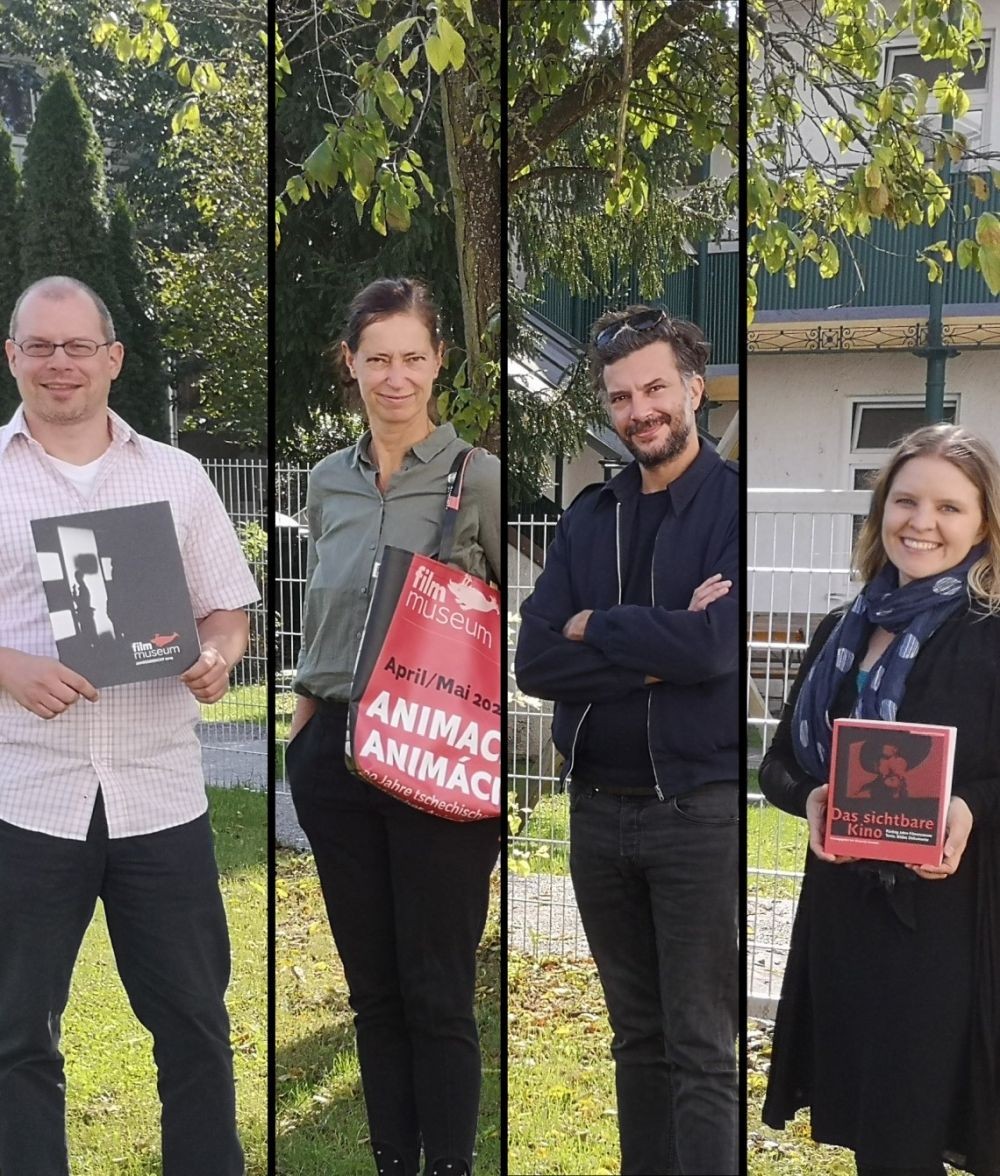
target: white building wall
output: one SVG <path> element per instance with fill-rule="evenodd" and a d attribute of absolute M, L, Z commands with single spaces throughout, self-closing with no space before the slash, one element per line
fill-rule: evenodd
<path fill-rule="evenodd" d="M 748 450 L 745 458 L 750 489 L 853 490 L 853 467 L 879 466 L 885 455 L 851 453 L 852 405 L 862 400 L 881 403 L 894 398 L 923 403 L 926 360 L 904 353 L 787 356 L 754 355 L 748 358 L 747 418 Z M 768 601 L 775 614 L 821 613 L 853 595 L 857 588 L 845 574 L 830 574 L 826 569 L 848 567 L 852 540 L 850 517 L 808 519 L 782 520 L 750 517 L 750 566 L 782 569 L 816 567 L 824 570 L 813 574 L 761 571 L 751 574 L 747 591 L 755 602 Z M 1000 453 L 1000 351 L 967 352 L 947 362 L 945 398 L 957 400 L 957 422 L 985 436 Z M 802 512 L 810 510 L 807 496 L 803 496 Z"/>
<path fill-rule="evenodd" d="M 851 489 L 850 466 L 851 405 L 857 397 L 899 397 L 923 402 L 926 376 L 926 360 L 905 352 L 886 353 L 824 354 L 796 356 L 752 355 L 748 358 L 747 413 L 748 451 L 746 455 L 748 485 L 755 488 L 782 488 Z M 958 398 L 958 422 L 988 437 L 1000 452 L 1000 351 L 967 352 L 947 362 L 945 396 Z"/>

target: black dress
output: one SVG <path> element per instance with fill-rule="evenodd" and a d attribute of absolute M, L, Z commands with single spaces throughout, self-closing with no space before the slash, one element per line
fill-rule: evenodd
<path fill-rule="evenodd" d="M 946 621 L 926 643 L 911 669 L 897 720 L 957 726 L 953 793 L 968 802 L 975 824 L 958 871 L 946 880 L 925 881 L 903 867 L 871 863 L 833 865 L 808 854 L 778 1013 L 763 1121 L 781 1129 L 800 1107 L 810 1106 L 813 1138 L 854 1150 L 863 1164 L 894 1167 L 931 1165 L 943 1158 L 980 1176 L 1000 1176 L 1000 620 L 970 611 Z M 804 817 L 806 797 L 818 783 L 798 766 L 792 747 L 789 721 L 799 685 L 839 618 L 840 610 L 822 621 L 808 650 L 760 773 L 761 790 L 774 805 Z M 856 698 L 850 674 L 830 715 L 848 715 Z"/>

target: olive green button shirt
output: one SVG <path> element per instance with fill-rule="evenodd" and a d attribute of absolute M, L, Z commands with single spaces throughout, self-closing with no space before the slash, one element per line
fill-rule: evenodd
<path fill-rule="evenodd" d="M 444 423 L 409 451 L 383 496 L 376 484 L 376 468 L 368 457 L 370 435 L 367 431 L 356 445 L 329 455 L 311 471 L 306 498 L 309 536 L 303 639 L 293 690 L 319 699 L 348 701 L 359 643 L 369 606 L 373 572 L 386 544 L 429 556 L 437 556 L 446 496 L 446 479 L 454 459 L 466 443 L 458 438 L 453 425 Z M 474 576 L 498 582 L 500 563 L 500 463 L 496 457 L 481 451 L 473 457 L 467 469 L 451 561 Z"/>

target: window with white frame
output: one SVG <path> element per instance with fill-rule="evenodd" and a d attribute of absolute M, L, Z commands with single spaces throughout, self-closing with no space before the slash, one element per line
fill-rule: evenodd
<path fill-rule="evenodd" d="M 962 84 L 970 100 L 970 107 L 964 115 L 953 119 L 953 130 L 965 137 L 968 153 L 989 149 L 990 143 L 990 129 L 988 124 L 989 100 L 991 85 L 991 39 L 985 38 L 983 51 L 974 52 L 969 66 L 965 69 Z M 931 87 L 940 75 L 951 68 L 945 60 L 924 60 L 915 45 L 898 45 L 889 47 L 886 52 L 885 83 L 904 76 L 920 78 Z M 929 133 L 941 129 L 941 116 L 932 97 L 928 103 L 928 113 L 922 121 Z M 969 167 L 976 166 L 974 161 L 967 161 L 964 166 Z M 961 161 L 956 167 L 963 168 Z"/>
<path fill-rule="evenodd" d="M 4 129 L 16 137 L 25 137 L 32 126 L 39 85 L 38 75 L 31 65 L 24 62 L 0 61 L 0 120 Z"/>
<path fill-rule="evenodd" d="M 849 461 L 849 489 L 869 490 L 877 472 L 884 466 L 896 444 L 909 433 L 926 424 L 925 403 L 921 398 L 892 398 L 857 400 L 851 404 L 851 439 Z M 945 399 L 943 420 L 949 423 L 957 422 L 958 397 L 952 396 Z M 855 516 L 853 526 L 853 544 L 857 539 L 865 516 Z"/>

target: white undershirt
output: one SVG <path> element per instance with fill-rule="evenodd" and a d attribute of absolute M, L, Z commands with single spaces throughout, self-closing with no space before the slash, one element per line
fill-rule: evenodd
<path fill-rule="evenodd" d="M 93 489 L 101 466 L 107 455 L 107 450 L 99 457 L 86 465 L 75 465 L 54 457 L 51 454 L 47 455 L 49 459 L 62 474 L 71 481 L 84 496 L 88 496 Z"/>

